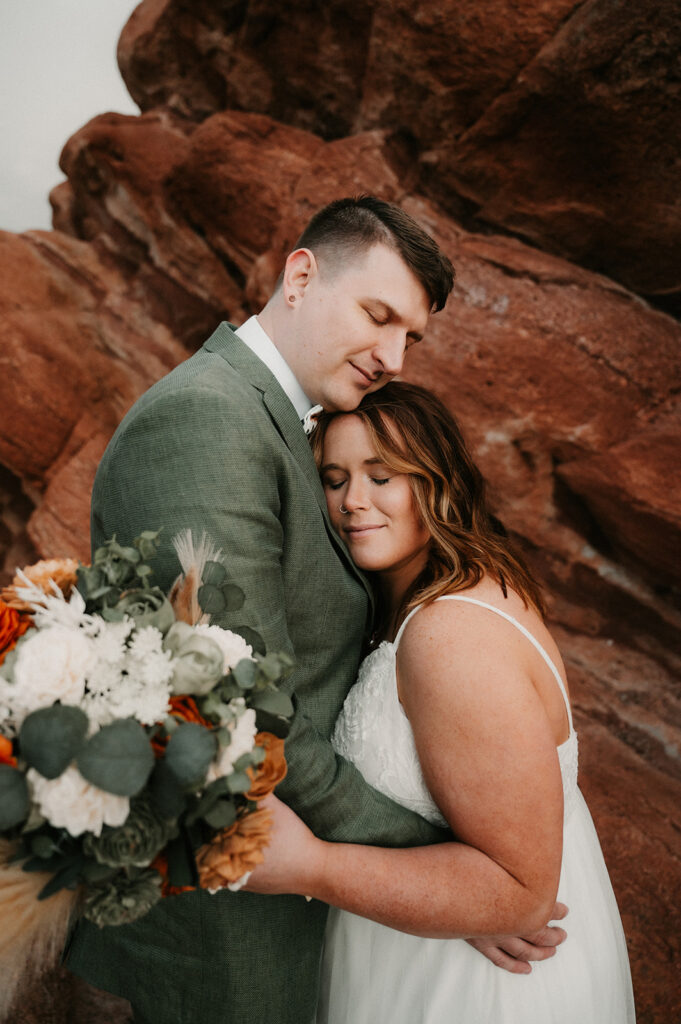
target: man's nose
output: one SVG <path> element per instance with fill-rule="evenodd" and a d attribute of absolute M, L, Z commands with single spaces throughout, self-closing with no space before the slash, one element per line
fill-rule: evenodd
<path fill-rule="evenodd" d="M 390 332 L 386 331 L 374 350 L 374 357 L 381 366 L 383 372 L 391 377 L 401 373 L 406 349 L 406 334 L 400 330 Z"/>

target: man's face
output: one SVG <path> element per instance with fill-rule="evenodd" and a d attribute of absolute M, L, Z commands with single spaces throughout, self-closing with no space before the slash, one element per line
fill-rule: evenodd
<path fill-rule="evenodd" d="M 316 269 L 296 295 L 295 316 L 295 343 L 286 355 L 292 370 L 310 400 L 331 411 L 353 410 L 365 395 L 379 388 L 400 372 L 407 348 L 421 339 L 427 324 L 431 304 L 425 289 L 397 252 L 383 244 L 377 244 L 358 256 L 347 260 L 347 266 L 329 269 L 322 255 Z"/>

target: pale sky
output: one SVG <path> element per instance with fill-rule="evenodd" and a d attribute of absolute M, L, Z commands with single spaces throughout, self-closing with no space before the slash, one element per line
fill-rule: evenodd
<path fill-rule="evenodd" d="M 95 115 L 109 111 L 133 114 L 140 113 L 126 90 L 116 63 L 116 46 L 122 29 L 138 0 L 0 0 L 0 229 L 18 232 L 31 228 L 51 228 L 51 210 L 47 196 L 51 188 L 64 179 L 57 162 L 62 148 L 72 134 Z"/>

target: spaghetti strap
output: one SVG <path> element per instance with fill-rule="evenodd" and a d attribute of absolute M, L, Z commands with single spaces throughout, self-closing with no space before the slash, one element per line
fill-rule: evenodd
<path fill-rule="evenodd" d="M 511 615 L 493 605 L 468 596 L 456 594 L 447 594 L 435 599 L 436 601 L 445 600 L 456 600 L 476 605 L 487 609 L 497 614 L 515 626 L 533 645 L 549 668 L 557 682 L 564 700 L 567 712 L 570 733 L 574 732 L 571 708 L 564 682 L 556 666 L 546 651 L 527 628 Z M 410 620 L 422 606 L 420 604 L 410 612 L 404 620 L 395 638 L 394 645 L 396 650 L 405 628 Z"/>

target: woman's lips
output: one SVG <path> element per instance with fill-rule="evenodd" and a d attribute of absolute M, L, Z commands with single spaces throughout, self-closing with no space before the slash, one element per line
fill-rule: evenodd
<path fill-rule="evenodd" d="M 366 525 L 350 527 L 345 527 L 344 531 L 350 539 L 358 539 L 383 528 L 383 524 L 368 524 Z"/>

